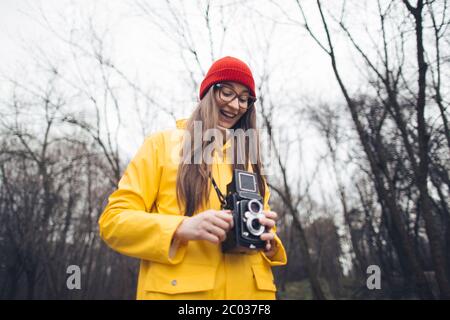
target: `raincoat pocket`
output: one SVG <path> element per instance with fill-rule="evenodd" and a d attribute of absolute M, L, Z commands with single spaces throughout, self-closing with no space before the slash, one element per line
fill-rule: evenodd
<path fill-rule="evenodd" d="M 270 268 L 264 265 L 252 265 L 253 276 L 254 276 L 256 283 L 257 288 L 260 290 L 270 291 L 275 292 L 276 288 L 272 272 Z"/>
<path fill-rule="evenodd" d="M 163 293 L 168 294 L 175 294 L 208 291 L 214 289 L 216 268 L 207 265 L 182 263 L 178 265 L 169 265 L 153 263 L 150 268 L 147 280 L 144 288 L 146 291 Z"/>

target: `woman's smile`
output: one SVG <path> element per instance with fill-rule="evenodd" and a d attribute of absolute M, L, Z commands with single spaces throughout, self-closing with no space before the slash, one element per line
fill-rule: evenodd
<path fill-rule="evenodd" d="M 228 129 L 232 127 L 239 119 L 239 113 L 233 113 L 232 111 L 224 110 L 226 109 L 222 109 L 220 110 L 219 111 L 219 125 Z"/>

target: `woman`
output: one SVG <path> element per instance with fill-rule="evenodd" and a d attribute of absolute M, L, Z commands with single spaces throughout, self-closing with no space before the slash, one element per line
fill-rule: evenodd
<path fill-rule="evenodd" d="M 286 253 L 280 240 L 275 234 L 276 213 L 271 211 L 268 204 L 269 190 L 262 176 L 258 142 L 237 142 L 229 135 L 231 129 L 256 130 L 255 85 L 251 71 L 245 63 L 233 57 L 226 57 L 217 61 L 211 66 L 200 87 L 200 102 L 188 120 L 177 121 L 177 129 L 157 133 L 147 138 L 142 146 L 127 168 L 119 183 L 118 189 L 109 197 L 109 202 L 99 220 L 100 233 L 103 240 L 113 249 L 123 254 L 141 259 L 137 293 L 137 299 L 274 299 L 276 290 L 271 267 L 286 264 Z M 263 250 L 256 250 L 243 254 L 222 252 L 221 243 L 226 239 L 227 233 L 234 226 L 230 210 L 221 210 L 220 193 L 226 193 L 227 184 L 232 180 L 233 169 L 243 169 L 257 174 L 259 191 L 264 200 L 264 215 L 259 221 L 268 230 L 259 237 L 267 244 Z M 212 152 L 212 162 L 197 156 L 214 141 L 213 145 L 218 146 L 219 139 L 195 141 L 199 123 L 203 134 L 210 130 L 219 130 L 223 135 L 224 146 Z M 245 150 L 243 154 L 230 158 L 228 154 L 230 146 L 235 150 Z M 249 148 L 256 148 L 256 160 L 249 157 Z M 218 190 L 211 187 L 213 179 Z"/>

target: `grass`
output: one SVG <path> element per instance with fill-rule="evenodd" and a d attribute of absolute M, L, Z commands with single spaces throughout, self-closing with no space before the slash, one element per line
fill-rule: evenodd
<path fill-rule="evenodd" d="M 313 300 L 313 296 L 312 291 L 309 280 L 305 278 L 305 280 L 286 283 L 284 291 L 279 290 L 278 295 L 279 299 L 284 300 Z M 319 279 L 322 288 L 327 299 L 333 299 L 332 295 L 329 290 L 326 281 L 322 279 Z"/>

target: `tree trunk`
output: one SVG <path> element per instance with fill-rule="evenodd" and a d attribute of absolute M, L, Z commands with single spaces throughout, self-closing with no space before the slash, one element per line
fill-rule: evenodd
<path fill-rule="evenodd" d="M 437 281 L 440 291 L 441 298 L 446 299 L 450 299 L 450 285 L 447 276 L 445 256 L 441 243 L 442 238 L 433 213 L 428 188 L 429 158 L 428 154 L 429 142 L 430 137 L 426 127 L 426 121 L 424 115 L 426 100 L 426 79 L 427 65 L 424 57 L 422 15 L 423 1 L 419 0 L 416 8 L 410 6 L 408 2 L 404 1 L 410 13 L 414 16 L 415 22 L 416 41 L 417 49 L 418 77 L 417 117 L 419 152 L 419 157 L 420 161 L 416 179 L 420 194 L 420 209 L 424 219 Z"/>

